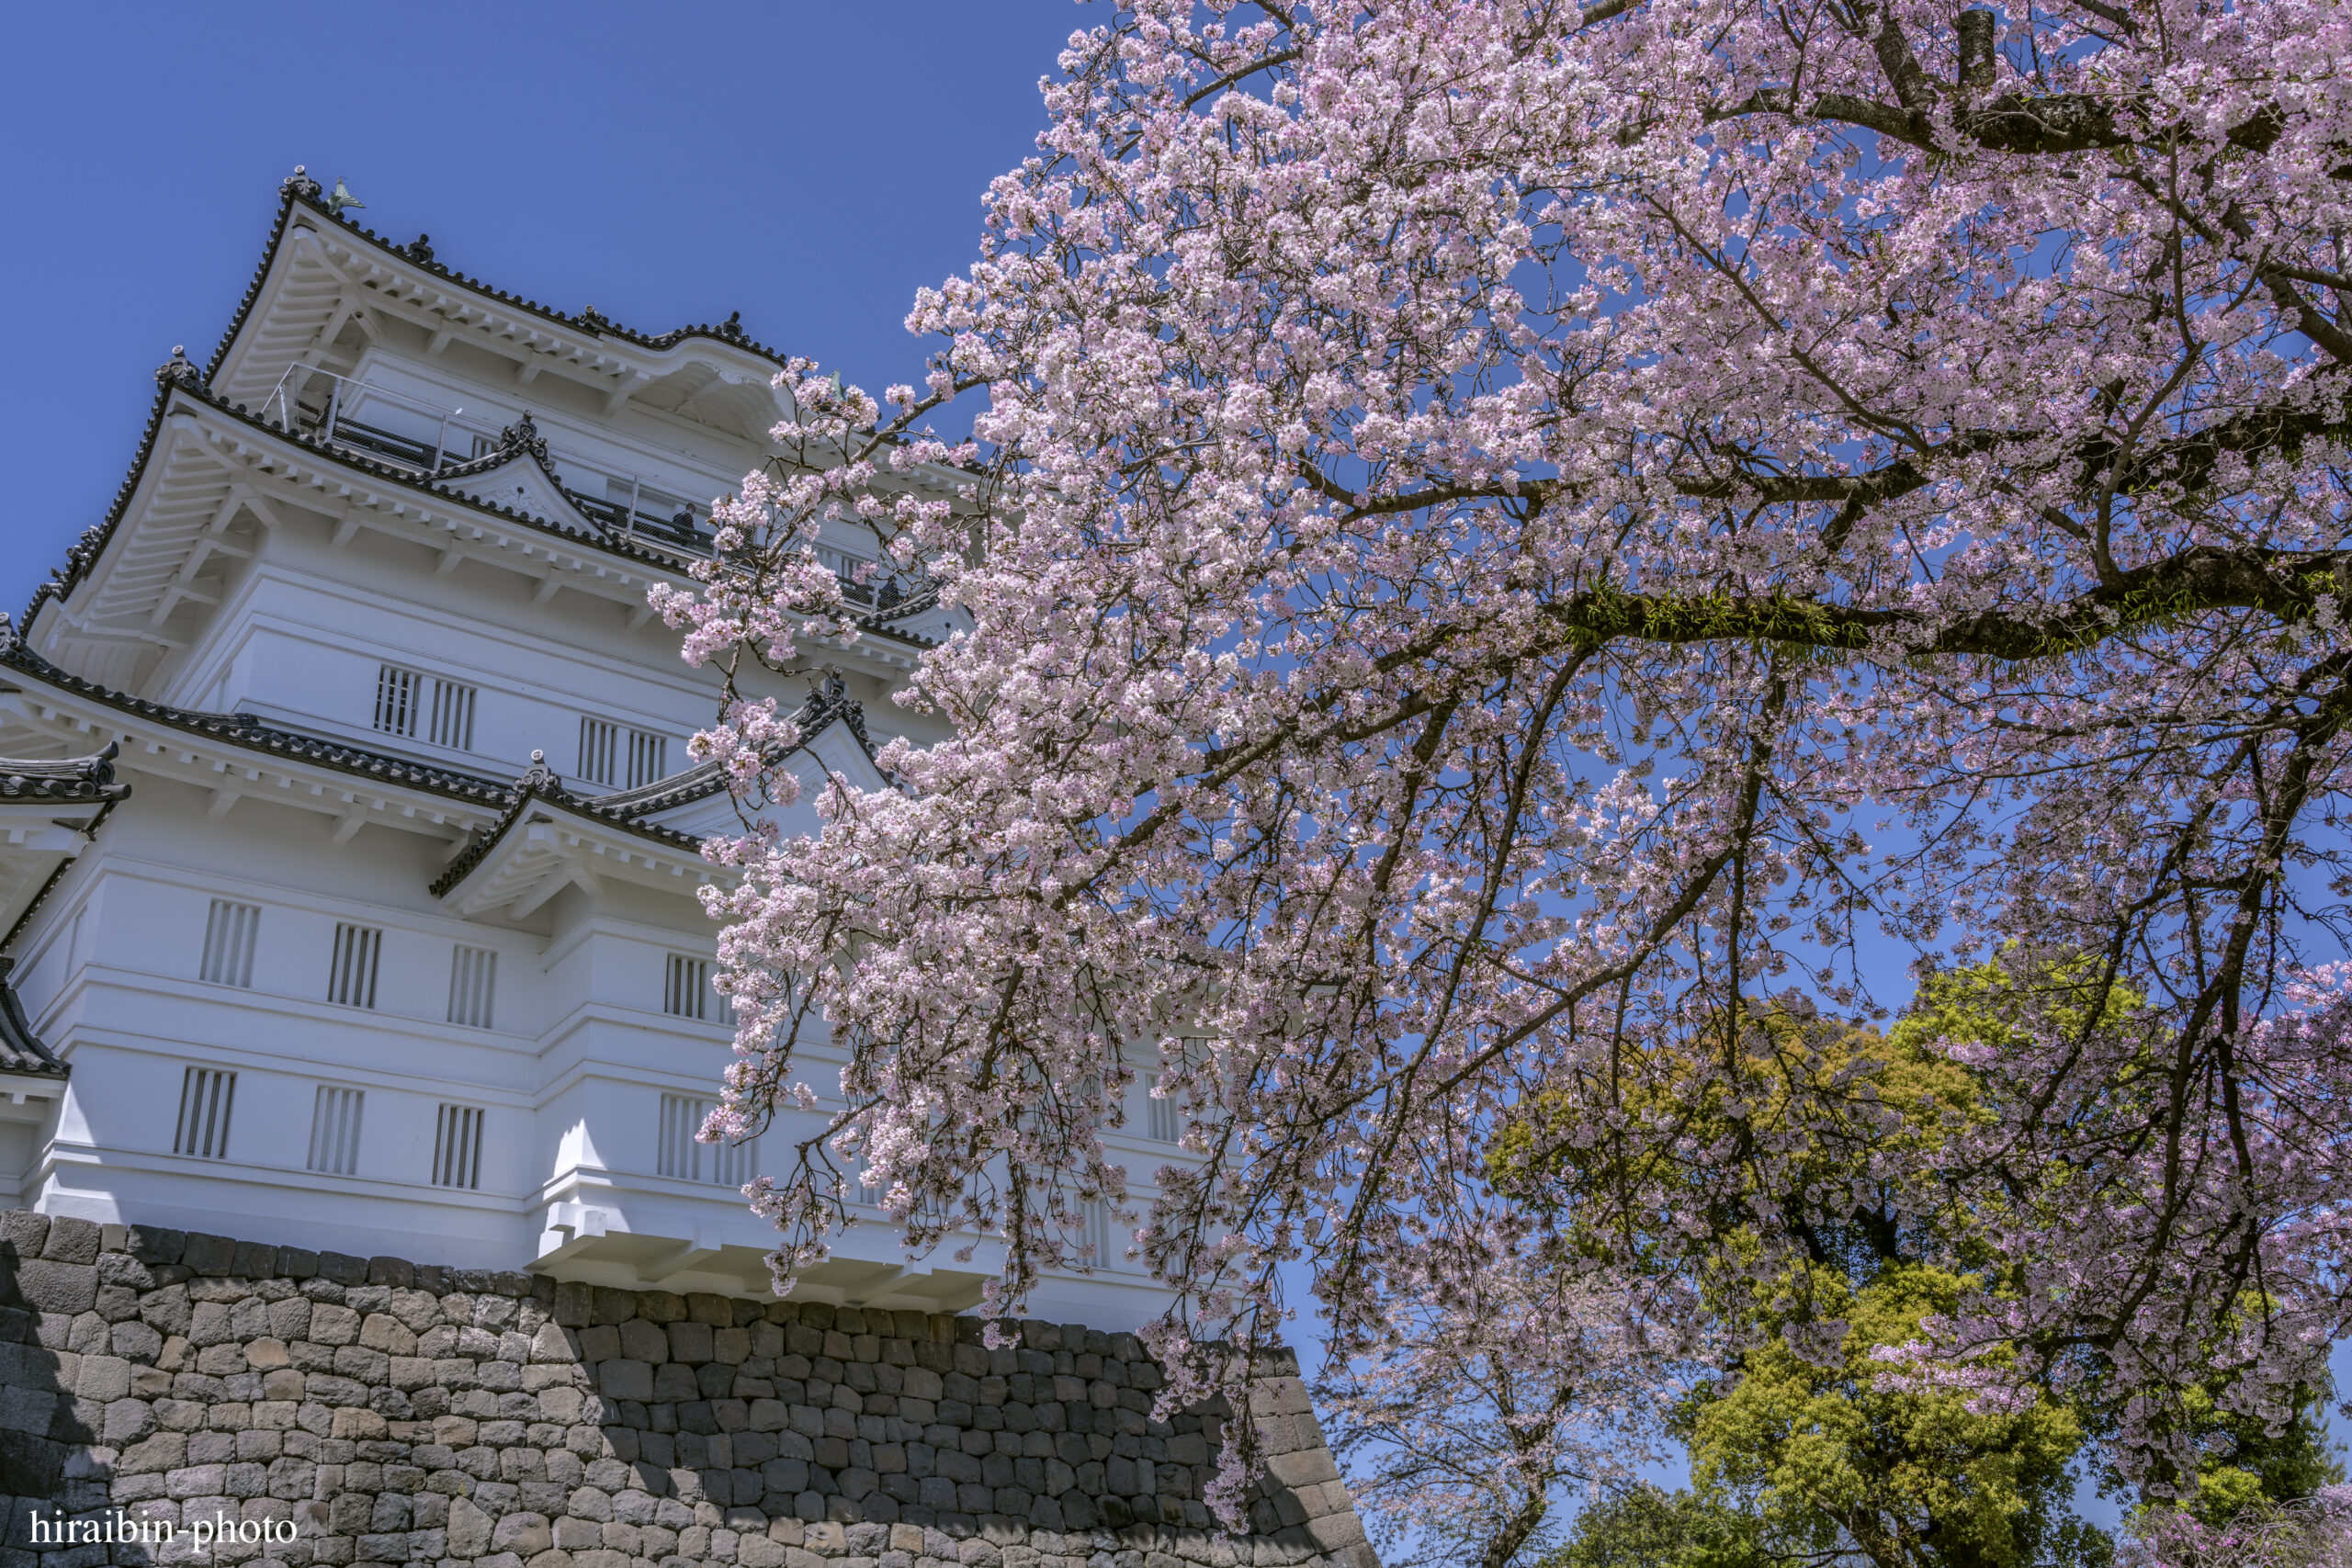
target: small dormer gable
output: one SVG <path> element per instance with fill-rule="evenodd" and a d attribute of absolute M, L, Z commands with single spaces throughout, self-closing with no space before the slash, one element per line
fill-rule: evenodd
<path fill-rule="evenodd" d="M 834 721 L 779 763 L 779 771 L 791 774 L 798 784 L 797 799 L 791 806 L 769 807 L 759 815 L 774 821 L 786 836 L 814 835 L 822 828 L 816 803 L 835 780 L 853 793 L 872 793 L 889 788 L 889 783 L 847 724 Z M 736 802 L 714 773 L 707 793 L 660 812 L 648 814 L 643 820 L 694 839 L 740 835 L 745 829 Z"/>
<path fill-rule="evenodd" d="M 835 779 L 853 792 L 873 793 L 892 787 L 892 781 L 876 763 L 862 705 L 846 695 L 843 682 L 832 675 L 789 716 L 801 738 L 790 751 L 775 759 L 777 766 L 798 781 L 797 801 L 766 813 L 787 833 L 815 833 L 820 826 L 814 803 Z M 597 808 L 641 824 L 695 838 L 741 833 L 744 824 L 717 762 L 703 762 L 641 787 L 594 797 Z"/>
<path fill-rule="evenodd" d="M 553 471 L 545 443 L 527 411 L 517 424 L 502 429 L 497 446 L 482 457 L 440 471 L 435 481 L 447 490 L 526 516 L 588 532 L 602 532 L 599 525 L 582 514 Z"/>

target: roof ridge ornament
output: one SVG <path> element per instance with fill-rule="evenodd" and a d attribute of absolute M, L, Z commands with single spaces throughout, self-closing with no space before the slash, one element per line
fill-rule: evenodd
<path fill-rule="evenodd" d="M 532 793 L 546 795 L 561 793 L 563 789 L 561 778 L 546 763 L 544 750 L 534 749 L 531 754 L 531 767 L 516 780 L 515 786 L 518 795 Z"/>
<path fill-rule="evenodd" d="M 805 718 L 804 732 L 812 734 L 837 717 L 850 728 L 852 734 L 871 759 L 876 750 L 867 731 L 862 702 L 847 694 L 846 682 L 838 665 L 830 662 L 822 667 L 822 683 L 812 678 L 810 696 L 795 720 Z"/>
<path fill-rule="evenodd" d="M 424 265 L 435 265 L 435 252 L 429 242 L 429 233 L 420 232 L 417 238 L 401 250 L 413 260 Z"/>
<path fill-rule="evenodd" d="M 159 383 L 201 386 L 203 379 L 201 368 L 186 356 L 184 344 L 176 344 L 173 347 L 171 358 L 156 369 L 155 378 Z"/>
<path fill-rule="evenodd" d="M 0 957 L 0 1069 L 13 1073 L 54 1077 L 62 1079 L 70 1076 L 70 1065 L 63 1062 L 34 1032 L 18 999 L 13 973 L 17 961 L 12 957 Z"/>
<path fill-rule="evenodd" d="M 321 197 L 322 186 L 308 175 L 304 165 L 297 164 L 291 175 L 281 182 L 281 194 L 315 201 Z"/>
<path fill-rule="evenodd" d="M 589 305 L 576 317 L 579 322 L 593 332 L 600 333 L 611 326 L 610 321 L 594 305 Z"/>
<path fill-rule="evenodd" d="M 530 412 L 526 410 L 516 423 L 503 427 L 499 435 L 499 451 L 503 452 L 527 453 L 545 464 L 548 459 L 547 443 L 539 434 Z"/>
<path fill-rule="evenodd" d="M 338 175 L 334 190 L 325 199 L 324 203 L 331 216 L 341 217 L 346 209 L 364 209 L 366 204 L 356 197 L 347 188 L 343 178 Z"/>
<path fill-rule="evenodd" d="M 716 330 L 718 335 L 728 339 L 740 341 L 746 337 L 741 323 L 741 310 L 731 311 L 725 321 Z"/>

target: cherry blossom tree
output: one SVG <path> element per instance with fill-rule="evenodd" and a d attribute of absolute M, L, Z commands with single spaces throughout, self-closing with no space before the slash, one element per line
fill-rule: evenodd
<path fill-rule="evenodd" d="M 1675 1374 L 1699 1349 L 1690 1335 L 1633 1317 L 1623 1294 L 1600 1290 L 1597 1280 L 1525 1256 L 1512 1257 L 1489 1239 L 1496 1252 L 1473 1269 L 1449 1258 L 1425 1281 L 1395 1292 L 1378 1343 L 1358 1362 L 1337 1364 L 1317 1386 L 1317 1402 L 1332 1428 L 1332 1451 L 1349 1467 L 1352 1496 L 1390 1568 L 1423 1562 L 1458 1562 L 1482 1568 L 1501 1568 L 1543 1544 L 1562 1495 L 1580 1491 L 1588 1498 L 1633 1484 L 1641 1464 L 1660 1458 L 1668 1409 L 1682 1389 Z"/>
<path fill-rule="evenodd" d="M 875 399 L 795 364 L 789 465 L 746 481 L 699 594 L 660 596 L 693 659 L 789 670 L 857 627 L 813 543 L 828 517 L 865 524 L 964 621 L 903 699 L 953 727 L 950 741 L 886 749 L 891 791 L 825 790 L 822 836 L 715 844 L 741 881 L 710 898 L 741 1026 L 719 1133 L 811 1102 L 794 1054 L 821 1030 L 848 1049 L 843 1110 L 755 1200 L 784 1229 L 787 1276 L 842 1222 L 834 1161 L 854 1156 L 916 1249 L 967 1227 L 999 1238 L 996 1310 L 1012 1309 L 1048 1266 L 1089 1266 L 1087 1203 L 1129 1214 L 1136 1256 L 1183 1292 L 1161 1348 L 1282 1332 L 1281 1267 L 1304 1264 L 1341 1356 L 1394 1344 L 1399 1300 L 1472 1301 L 1495 1208 L 1487 1145 L 1531 1094 L 1578 1108 L 1558 1136 L 1637 1177 L 1594 1192 L 1554 1260 L 1657 1313 L 1729 1262 L 1770 1277 L 1855 1195 L 1805 1173 L 1734 1093 L 1697 1137 L 1684 1040 L 1739 1038 L 1747 998 L 1802 983 L 1833 1009 L 1867 1010 L 1852 953 L 1877 932 L 2014 978 L 1998 1038 L 1953 1042 L 1983 1113 L 1873 1158 L 1871 1198 L 1925 1213 L 1965 1205 L 2018 1269 L 1938 1320 L 1892 1374 L 1959 1381 L 2098 1360 L 2125 1412 L 2114 1448 L 2134 1465 L 2164 1446 L 2166 1390 L 2220 1374 L 2231 1408 L 2263 1414 L 2312 1377 L 2346 1322 L 2347 1019 L 2335 831 L 2352 743 L 2345 441 L 2352 422 L 2352 10 L 2330 0 L 2036 0 L 2005 12 L 1920 0 L 1131 0 L 1069 40 L 1035 156 L 991 186 L 978 262 L 918 299 L 908 324 L 938 344 L 925 382 Z M 736 698 L 697 751 L 726 760 L 750 809 L 789 787 L 772 761 L 794 733 L 768 705 Z M 1187 1158 L 1131 1172 L 1101 1142 L 1139 1066 L 1182 1113 Z M 1866 1124 L 1860 1090 L 1796 1079 L 1776 1118 Z M 942 403 L 985 394 L 969 443 L 926 434 Z M 922 462 L 966 466 L 954 499 L 913 482 Z"/>

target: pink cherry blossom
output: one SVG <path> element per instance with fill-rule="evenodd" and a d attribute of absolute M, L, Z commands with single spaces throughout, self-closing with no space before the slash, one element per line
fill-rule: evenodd
<path fill-rule="evenodd" d="M 1566 1144 L 1656 1160 L 1580 1224 L 1622 1240 L 1620 1294 L 1696 1288 L 1736 1231 L 1759 1238 L 1756 1271 L 1802 1264 L 1804 1228 L 1856 1196 L 1806 1187 L 1777 1134 L 1694 1140 L 1673 1106 L 1707 1087 L 1669 1050 L 1792 985 L 1863 1011 L 1851 951 L 1879 933 L 2011 976 L 2015 1014 L 1996 1042 L 1954 1040 L 1986 1112 L 1871 1172 L 1919 1214 L 1964 1204 L 2014 1262 L 1917 1348 L 1920 1367 L 2109 1370 L 2120 1461 L 2159 1474 L 2173 1389 L 2218 1377 L 2233 1409 L 2271 1411 L 2346 1329 L 2348 995 L 2335 919 L 2352 689 L 2345 485 L 2352 351 L 2352 10 L 2332 0 L 2075 0 L 2005 13 L 1915 0 L 1130 1 L 1069 39 L 1036 155 L 990 186 L 978 260 L 917 299 L 908 325 L 938 345 L 922 380 L 876 400 L 796 364 L 785 465 L 746 481 L 698 593 L 662 600 L 691 659 L 793 667 L 803 637 L 856 635 L 814 541 L 825 523 L 871 528 L 960 621 L 903 696 L 954 736 L 887 750 L 895 789 L 824 791 L 820 837 L 752 833 L 712 849 L 741 879 L 709 897 L 741 1022 L 727 1124 L 810 1103 L 794 1053 L 823 1034 L 848 1049 L 840 1116 L 757 1201 L 785 1230 L 781 1270 L 816 1258 L 842 1218 L 833 1170 L 854 1156 L 916 1250 L 970 1231 L 1002 1244 L 989 1312 L 1012 1311 L 1048 1268 L 1091 1268 L 1086 1204 L 1104 1201 L 1181 1301 L 1159 1342 L 1240 1347 L 1183 1363 L 1166 1398 L 1198 1397 L 1284 1329 L 1283 1266 L 1307 1268 L 1337 1354 L 1383 1366 L 1430 1312 L 1484 1298 L 1498 1223 L 1516 1259 L 1544 1256 L 1546 1221 L 1498 1207 L 1486 1156 L 1516 1106 L 1540 1089 L 1581 1108 Z M 1183 1159 L 1129 1171 L 1102 1146 L 1141 1068 L 1188 1127 Z M 736 700 L 701 746 L 754 804 L 773 794 L 774 716 Z M 1788 1124 L 1866 1125 L 1868 1108 L 1805 1084 Z M 922 423 L 947 400 L 986 392 L 970 443 L 948 445 Z M 922 464 L 956 466 L 955 499 L 910 481 Z"/>

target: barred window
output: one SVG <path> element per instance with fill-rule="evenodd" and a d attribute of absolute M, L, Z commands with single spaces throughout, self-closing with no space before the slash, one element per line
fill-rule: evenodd
<path fill-rule="evenodd" d="M 356 1174 L 364 1099 L 364 1090 L 322 1085 L 317 1089 L 307 1168 L 312 1171 L 349 1176 Z"/>
<path fill-rule="evenodd" d="M 494 950 L 460 945 L 453 953 L 447 1018 L 452 1024 L 481 1029 L 492 1028 L 495 977 L 497 954 Z"/>
<path fill-rule="evenodd" d="M 215 898 L 209 905 L 199 977 L 208 982 L 248 988 L 252 986 L 252 970 L 260 909 L 256 906 Z"/>
<path fill-rule="evenodd" d="M 1101 1199 L 1088 1201 L 1086 1216 L 1087 1225 L 1086 1242 L 1092 1249 L 1092 1266 L 1098 1269 L 1109 1268 L 1114 1256 L 1115 1219 L 1110 1205 Z"/>
<path fill-rule="evenodd" d="M 460 750 L 471 750 L 477 689 L 469 685 L 436 680 L 433 683 L 428 739 L 435 745 Z"/>
<path fill-rule="evenodd" d="M 611 787 L 638 788 L 667 775 L 667 739 L 660 734 L 625 728 L 610 721 L 582 717 L 577 776 L 583 781 Z"/>
<path fill-rule="evenodd" d="M 480 1108 L 444 1103 L 439 1108 L 431 1179 L 435 1185 L 472 1190 L 479 1187 L 484 1111 Z"/>
<path fill-rule="evenodd" d="M 712 961 L 689 954 L 672 953 L 668 959 L 663 1010 L 671 1015 L 704 1021 L 733 1022 L 732 1010 L 727 999 L 717 993 L 711 986 L 715 966 Z"/>
<path fill-rule="evenodd" d="M 417 735 L 421 717 L 420 700 L 424 678 L 416 672 L 392 665 L 380 665 L 373 726 L 378 731 L 412 739 Z"/>
<path fill-rule="evenodd" d="M 666 738 L 662 735 L 631 729 L 628 737 L 628 763 L 625 787 L 637 788 L 652 783 L 667 775 L 666 758 Z"/>
<path fill-rule="evenodd" d="M 236 1073 L 192 1066 L 186 1068 L 173 1153 L 211 1159 L 226 1159 Z"/>
<path fill-rule="evenodd" d="M 1178 1105 L 1174 1098 L 1163 1098 L 1157 1091 L 1161 1082 L 1161 1077 L 1157 1076 L 1147 1081 L 1154 1092 L 1148 1098 L 1148 1135 L 1152 1140 L 1172 1144 L 1180 1141 Z"/>
<path fill-rule="evenodd" d="M 377 980 L 381 943 L 380 930 L 341 922 L 337 924 L 328 987 L 328 999 L 334 1004 L 372 1010 L 376 1005 Z"/>
<path fill-rule="evenodd" d="M 695 1134 L 715 1108 L 714 1100 L 665 1094 L 661 1100 L 658 1159 L 658 1175 L 693 1181 L 707 1181 L 738 1189 L 750 1181 L 753 1174 L 753 1141 L 748 1138 L 736 1144 L 709 1145 L 697 1141 Z"/>
<path fill-rule="evenodd" d="M 410 739 L 424 738 L 437 746 L 464 750 L 471 750 L 477 687 L 434 678 L 395 665 L 380 664 L 373 728 L 381 732 Z"/>
<path fill-rule="evenodd" d="M 615 783 L 618 728 L 609 722 L 584 717 L 582 721 L 577 774 L 580 780 L 609 786 Z"/>

